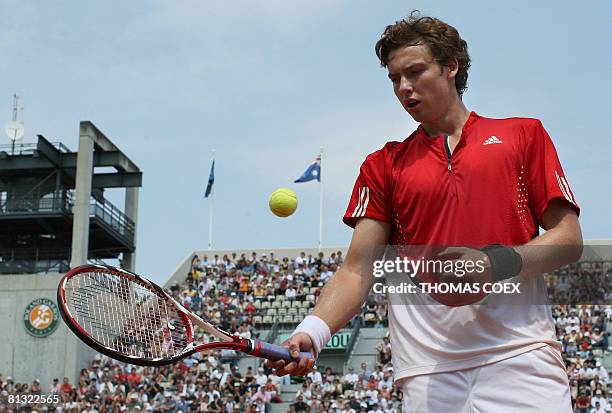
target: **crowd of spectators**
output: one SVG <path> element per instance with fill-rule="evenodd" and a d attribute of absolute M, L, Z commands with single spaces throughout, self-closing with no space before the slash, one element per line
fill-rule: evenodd
<path fill-rule="evenodd" d="M 364 363 L 356 373 L 351 367 L 344 371 L 314 371 L 304 378 L 294 399 L 283 400 L 281 388 L 289 379 L 277 377 L 263 365 L 240 371 L 238 355 L 231 351 L 197 354 L 171 366 L 155 368 L 133 367 L 98 354 L 89 367 L 82 370 L 76 384 L 66 378 L 55 378 L 48 389 L 42 389 L 37 380 L 30 384 L 18 383 L 0 373 L 0 412 L 43 411 L 91 413 L 148 412 L 269 412 L 274 403 L 286 403 L 289 412 L 378 413 L 400 412 L 402 393 L 393 385 L 390 340 L 385 336 L 376 348 L 376 359 L 371 367 Z M 321 253 L 315 256 L 302 253 L 296 258 L 278 258 L 273 254 L 235 254 L 193 257 L 186 279 L 169 287 L 173 295 L 185 305 L 224 330 L 235 332 L 246 338 L 256 338 L 260 332 L 267 333 L 277 322 L 286 323 L 288 315 L 292 325 L 314 306 L 324 285 L 343 262 L 343 254 L 339 251 L 327 257 Z M 552 275 L 557 279 L 547 278 L 553 301 L 552 311 L 569 377 L 574 411 L 578 413 L 604 413 L 612 410 L 611 380 L 602 362 L 606 351 L 612 351 L 608 333 L 612 312 L 612 306 L 574 304 L 570 299 L 603 298 L 612 302 L 605 285 L 612 271 L 610 263 L 590 263 L 565 268 Z M 360 315 L 353 320 L 366 326 L 387 327 L 387 302 L 381 295 L 373 294 L 366 300 Z M 59 395 L 59 402 L 10 408 L 7 404 L 8 395 Z M 576 275 L 586 276 L 591 281 L 583 281 L 596 289 L 591 294 L 573 291 Z"/>
<path fill-rule="evenodd" d="M 612 261 L 593 261 L 572 264 L 545 276 L 553 317 L 556 327 L 557 339 L 562 343 L 562 355 L 566 365 L 570 383 L 572 405 L 575 413 L 599 413 L 612 412 L 612 379 L 603 363 L 605 354 L 612 352 L 610 337 L 612 318 Z"/>
<path fill-rule="evenodd" d="M 592 262 L 582 262 L 566 266 L 546 276 L 547 285 L 549 297 L 549 302 L 555 304 L 582 305 L 610 305 L 612 302 L 612 262 L 606 261 L 594 261 Z"/>
<path fill-rule="evenodd" d="M 397 413 L 401 411 L 401 405 L 402 395 L 393 384 L 393 369 L 390 362 L 384 364 L 377 362 L 373 370 L 369 368 L 367 363 L 362 363 L 359 371 L 355 372 L 353 368 L 349 367 L 345 374 L 335 374 L 329 367 L 323 372 L 315 371 L 308 374 L 305 381 L 296 395 L 296 399 L 288 411 L 293 413 L 304 412 L 310 412 L 359 413 L 363 412 L 372 413 Z M 391 351 L 383 347 L 388 346 L 388 337 L 376 347 L 379 352 Z"/>
<path fill-rule="evenodd" d="M 612 351 L 609 340 L 609 326 L 612 319 L 612 306 L 586 305 L 571 306 L 567 305 L 556 305 L 551 308 L 556 327 L 557 337 L 562 345 L 562 355 L 566 365 L 570 383 L 572 403 L 576 413 L 597 413 L 612 412 L 612 379 L 603 364 L 603 360 L 606 353 Z"/>
<path fill-rule="evenodd" d="M 265 374 L 262 368 L 255 372 L 252 367 L 240 373 L 235 365 L 221 364 L 220 354 L 213 352 L 205 355 L 197 354 L 171 366 L 154 368 L 129 366 L 100 355 L 96 356 L 90 367 L 82 370 L 78 382 L 72 383 L 65 377 L 60 385 L 57 377 L 45 392 L 38 386 L 36 381 L 30 386 L 26 384 L 15 384 L 11 377 L 0 378 L 5 404 L 10 394 L 34 394 L 59 395 L 59 402 L 32 406 L 37 411 L 100 413 L 135 412 L 247 412 L 252 413 L 265 411 L 269 398 L 279 397 L 279 378 L 273 375 Z"/>

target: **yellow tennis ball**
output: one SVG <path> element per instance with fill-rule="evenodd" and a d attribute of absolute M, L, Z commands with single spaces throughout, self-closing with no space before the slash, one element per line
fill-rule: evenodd
<path fill-rule="evenodd" d="M 298 203 L 297 197 L 294 191 L 290 189 L 286 188 L 279 188 L 270 195 L 269 202 L 269 206 L 271 211 L 276 215 L 280 217 L 287 217 L 294 213 L 297 207 Z"/>

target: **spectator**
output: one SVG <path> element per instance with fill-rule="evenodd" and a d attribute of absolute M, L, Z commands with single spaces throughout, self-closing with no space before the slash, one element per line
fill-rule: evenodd
<path fill-rule="evenodd" d="M 594 395 L 591 399 L 591 406 L 594 407 L 598 407 L 595 405 L 599 405 L 601 410 L 604 410 L 607 406 L 608 404 L 606 400 L 603 396 L 603 394 L 601 390 L 597 390 Z"/>
<path fill-rule="evenodd" d="M 267 375 L 264 374 L 264 369 L 263 367 L 259 367 L 258 369 L 258 373 L 255 377 L 255 381 L 258 386 L 264 386 L 267 382 Z"/>
<path fill-rule="evenodd" d="M 590 413 L 589 410 L 591 406 L 590 403 L 590 397 L 583 391 L 582 390 L 576 400 L 576 413 Z"/>
<path fill-rule="evenodd" d="M 71 393 L 73 389 L 73 387 L 69 382 L 69 381 L 68 377 L 64 377 L 62 384 L 60 386 L 60 393 Z"/>
<path fill-rule="evenodd" d="M 174 399 L 173 398 L 172 393 L 168 392 L 164 393 L 164 400 L 162 404 L 161 405 L 161 411 L 164 412 L 174 412 L 176 408 L 176 403 Z"/>
<path fill-rule="evenodd" d="M 343 390 L 352 390 L 359 379 L 359 378 L 358 374 L 354 372 L 354 369 L 351 365 L 348 369 L 348 373 L 344 376 L 344 383 Z"/>
<path fill-rule="evenodd" d="M 310 407 L 306 402 L 305 404 L 304 399 L 302 395 L 300 395 L 299 397 L 298 395 L 296 402 L 291 405 L 291 406 L 294 410 L 296 413 L 303 412 L 311 412 Z"/>
<path fill-rule="evenodd" d="M 598 400 L 595 404 L 595 405 L 590 411 L 590 413 L 605 413 L 604 406 L 603 408 Z"/>
<path fill-rule="evenodd" d="M 49 385 L 49 394 L 53 395 L 54 394 L 59 394 L 60 392 L 59 378 L 54 378 L 52 382 L 53 383 Z"/>

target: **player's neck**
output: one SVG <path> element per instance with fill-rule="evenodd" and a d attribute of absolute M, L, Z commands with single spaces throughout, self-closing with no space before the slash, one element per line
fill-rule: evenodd
<path fill-rule="evenodd" d="M 444 111 L 444 115 L 439 118 L 427 123 L 422 123 L 423 128 L 429 137 L 433 137 L 441 135 L 456 136 L 460 136 L 463 128 L 470 115 L 470 111 L 466 107 L 461 100 L 457 99 L 449 108 L 448 110 Z"/>

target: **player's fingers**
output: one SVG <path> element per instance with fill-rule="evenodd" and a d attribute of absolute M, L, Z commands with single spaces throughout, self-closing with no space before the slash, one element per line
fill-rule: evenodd
<path fill-rule="evenodd" d="M 307 359 L 306 365 L 307 364 L 304 375 L 305 375 L 313 371 L 314 366 L 316 362 L 316 361 L 311 359 Z"/>
<path fill-rule="evenodd" d="M 283 368 L 285 365 L 286 364 L 284 360 L 280 360 L 274 361 L 268 360 L 267 359 L 266 364 L 268 367 L 269 368 L 278 369 L 276 370 Z"/>
<path fill-rule="evenodd" d="M 316 363 L 316 360 L 312 359 L 309 359 L 308 364 L 308 368 L 309 372 L 313 370 Z"/>
<path fill-rule="evenodd" d="M 285 343 L 288 344 L 288 348 L 292 357 L 296 359 L 299 355 L 300 351 L 300 347 L 298 342 L 291 339 L 290 339 Z"/>
<path fill-rule="evenodd" d="M 294 374 L 295 368 L 296 370 L 297 364 L 294 362 L 292 362 L 281 368 L 276 370 L 275 373 L 278 376 L 283 376 L 289 374 Z"/>
<path fill-rule="evenodd" d="M 297 367 L 292 374 L 298 376 L 302 376 L 306 375 L 309 371 L 309 363 L 310 359 L 306 357 L 302 357 L 297 365 Z"/>
<path fill-rule="evenodd" d="M 436 255 L 436 258 L 440 260 L 445 261 L 456 260 L 461 258 L 465 255 L 462 251 L 452 250 L 448 247 L 447 249 L 440 253 Z"/>
<path fill-rule="evenodd" d="M 302 357 L 298 365 L 298 368 L 301 374 L 302 375 L 303 375 L 307 374 L 309 370 L 308 366 L 309 362 L 310 359 L 307 357 Z"/>

